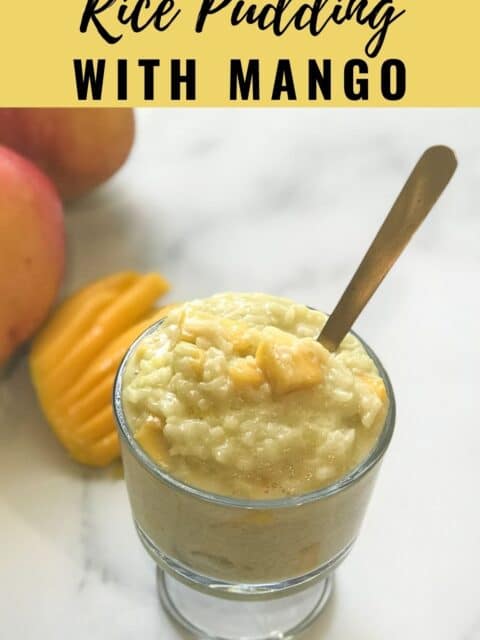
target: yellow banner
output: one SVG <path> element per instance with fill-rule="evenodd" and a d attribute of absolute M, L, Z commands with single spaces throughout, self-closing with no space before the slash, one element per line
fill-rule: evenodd
<path fill-rule="evenodd" d="M 480 84 L 477 77 L 480 41 L 476 32 L 480 21 L 480 2 L 452 3 L 441 0 L 243 0 L 33 0 L 3 3 L 0 33 L 0 106 L 158 105 L 165 106 L 480 106 Z"/>

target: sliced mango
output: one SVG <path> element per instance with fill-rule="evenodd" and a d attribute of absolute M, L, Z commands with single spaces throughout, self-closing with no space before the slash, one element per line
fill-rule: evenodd
<path fill-rule="evenodd" d="M 90 328 L 71 347 L 68 359 L 62 359 L 61 364 L 50 372 L 49 376 L 51 385 L 61 391 L 68 387 L 90 363 L 93 357 L 113 339 L 137 322 L 152 306 L 158 297 L 167 292 L 168 286 L 163 278 L 154 274 L 149 274 L 142 277 L 110 304 L 99 314 Z"/>
<path fill-rule="evenodd" d="M 34 349 L 38 351 L 43 350 L 46 354 L 55 343 L 59 335 L 63 335 L 62 331 L 63 327 L 70 323 L 79 313 L 84 314 L 86 302 L 96 299 L 97 295 L 101 293 L 115 295 L 138 279 L 139 275 L 134 272 L 125 271 L 108 277 L 87 285 L 71 296 L 57 308 L 53 315 L 42 329 L 36 336 L 35 341 Z"/>
<path fill-rule="evenodd" d="M 112 389 L 116 371 L 128 347 L 148 327 L 166 315 L 175 304 L 160 309 L 153 306 L 156 300 L 170 288 L 167 282 L 160 274 L 140 274 L 133 272 L 122 272 L 91 283 L 66 300 L 51 317 L 33 343 L 29 359 L 31 375 L 42 410 L 56 435 L 75 460 L 93 466 L 105 466 L 119 456 L 119 446 L 111 403 Z"/>
<path fill-rule="evenodd" d="M 75 402 L 75 400 L 88 393 L 91 388 L 99 383 L 103 378 L 109 374 L 115 373 L 123 356 L 126 351 L 125 345 L 129 346 L 142 333 L 150 326 L 167 315 L 169 311 L 177 305 L 168 305 L 166 306 L 149 312 L 146 318 L 125 331 L 119 336 L 110 342 L 91 363 L 85 372 L 76 383 L 65 392 L 63 400 L 65 404 Z"/>

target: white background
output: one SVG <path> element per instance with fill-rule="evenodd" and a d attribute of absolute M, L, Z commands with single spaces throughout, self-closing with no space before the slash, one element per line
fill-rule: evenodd
<path fill-rule="evenodd" d="M 111 271 L 130 268 L 161 270 L 172 282 L 171 300 L 183 300 L 225 290 L 258 290 L 287 296 L 330 311 L 419 155 L 431 143 L 449 143 L 458 153 L 460 168 L 451 186 L 355 326 L 377 352 L 391 375 L 398 401 L 398 425 L 357 544 L 338 572 L 335 594 L 321 620 L 305 635 L 306 640 L 474 640 L 480 638 L 480 429 L 478 408 L 480 359 L 479 285 L 480 261 L 480 110 L 175 110 L 137 111 L 137 142 L 128 163 L 109 183 L 67 209 L 69 264 L 64 293 Z M 0 388 L 0 637 L 5 639 L 174 640 L 184 637 L 168 620 L 156 601 L 153 564 L 136 540 L 119 465 L 105 471 L 90 471 L 70 461 L 41 418 L 29 380 L 25 360 L 21 358 Z"/>

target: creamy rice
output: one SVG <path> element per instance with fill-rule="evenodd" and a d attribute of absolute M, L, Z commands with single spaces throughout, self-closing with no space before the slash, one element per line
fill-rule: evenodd
<path fill-rule="evenodd" d="M 191 485 L 219 494 L 256 499 L 265 499 L 305 493 L 332 483 L 359 464 L 373 448 L 384 423 L 388 403 L 384 385 L 373 363 L 358 340 L 352 335 L 347 336 L 335 354 L 330 354 L 315 339 L 326 320 L 325 315 L 286 299 L 260 294 L 237 294 L 229 293 L 187 303 L 170 312 L 164 322 L 138 345 L 125 370 L 123 389 L 123 404 L 128 423 L 139 443 L 154 461 L 174 476 Z"/>

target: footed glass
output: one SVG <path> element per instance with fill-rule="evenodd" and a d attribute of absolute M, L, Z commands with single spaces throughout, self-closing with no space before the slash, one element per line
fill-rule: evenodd
<path fill-rule="evenodd" d="M 168 613 L 187 630 L 201 638 L 215 640 L 263 640 L 292 638 L 307 627 L 321 612 L 331 592 L 334 570 L 348 554 L 358 534 L 381 462 L 392 436 L 395 420 L 395 399 L 387 373 L 373 351 L 362 341 L 363 346 L 374 362 L 385 384 L 389 401 L 389 409 L 383 429 L 374 448 L 362 463 L 334 484 L 304 495 L 272 500 L 254 500 L 236 499 L 207 492 L 188 485 L 170 475 L 150 459 L 135 440 L 127 422 L 122 407 L 123 374 L 129 358 L 140 341 L 159 326 L 158 322 L 138 338 L 128 351 L 118 371 L 114 391 L 114 407 L 120 440 L 127 487 L 134 521 L 140 540 L 157 565 L 157 583 L 160 600 Z"/>

